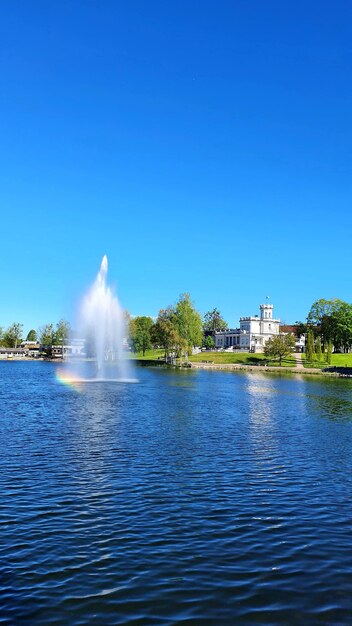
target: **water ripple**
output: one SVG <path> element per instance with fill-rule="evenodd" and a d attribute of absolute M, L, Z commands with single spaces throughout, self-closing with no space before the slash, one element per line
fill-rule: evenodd
<path fill-rule="evenodd" d="M 315 381 L 212 372 L 175 372 L 143 368 L 138 386 L 92 386 L 82 394 L 58 385 L 54 378 L 54 369 L 51 363 L 1 363 L 0 476 L 1 501 L 0 518 L 1 624 L 122 624 L 127 625 L 226 624 L 350 624 L 352 615 L 351 518 L 352 403 L 350 381 Z"/>

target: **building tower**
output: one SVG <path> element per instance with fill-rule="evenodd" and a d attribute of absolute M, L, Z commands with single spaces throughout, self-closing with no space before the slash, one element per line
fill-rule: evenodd
<path fill-rule="evenodd" d="M 271 304 L 261 304 L 260 307 L 260 312 L 261 320 L 268 319 L 273 319 L 273 305 Z"/>

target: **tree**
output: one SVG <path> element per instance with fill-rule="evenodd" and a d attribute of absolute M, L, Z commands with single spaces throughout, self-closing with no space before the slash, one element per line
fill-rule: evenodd
<path fill-rule="evenodd" d="M 329 364 L 330 366 L 331 362 L 332 350 L 332 345 L 330 341 L 327 344 L 326 348 L 325 359 L 328 365 Z"/>
<path fill-rule="evenodd" d="M 188 347 L 185 351 L 187 356 L 187 352 L 196 346 L 200 346 L 202 342 L 203 331 L 202 330 L 202 320 L 200 315 L 195 308 L 188 293 L 183 293 L 180 297 L 175 307 L 172 321 L 180 338 L 185 341 Z"/>
<path fill-rule="evenodd" d="M 26 339 L 26 341 L 32 342 L 33 341 L 37 341 L 37 332 L 33 329 L 31 329 L 28 333 Z"/>
<path fill-rule="evenodd" d="M 308 324 L 316 336 L 320 334 L 322 341 L 324 347 L 327 342 L 332 341 L 335 345 L 334 336 L 334 330 L 332 320 L 332 314 L 337 312 L 342 304 L 346 304 L 342 300 L 335 298 L 330 300 L 320 299 L 314 302 L 307 317 Z"/>
<path fill-rule="evenodd" d="M 315 350 L 316 358 L 319 363 L 322 359 L 322 347 L 321 340 L 320 336 L 318 336 L 316 341 Z"/>
<path fill-rule="evenodd" d="M 22 342 L 23 326 L 22 324 L 15 322 L 6 330 L 3 339 L 5 345 L 10 348 L 16 348 Z"/>
<path fill-rule="evenodd" d="M 290 355 L 293 351 L 295 347 L 295 340 L 294 336 L 290 333 L 286 334 L 282 334 L 276 335 L 270 338 L 266 343 L 264 348 L 264 352 L 265 356 L 273 358 L 278 358 L 281 367 L 283 357 Z"/>
<path fill-rule="evenodd" d="M 211 349 L 215 347 L 215 343 L 213 337 L 209 335 L 205 337 L 204 338 L 202 344 L 204 348 Z"/>
<path fill-rule="evenodd" d="M 312 362 L 315 356 L 314 345 L 314 338 L 312 329 L 310 328 L 307 333 L 306 352 L 306 360 Z"/>
<path fill-rule="evenodd" d="M 223 330 L 228 328 L 228 324 L 221 316 L 220 311 L 216 308 L 205 313 L 203 320 L 203 331 L 209 331 L 213 332 Z"/>
<path fill-rule="evenodd" d="M 4 344 L 4 331 L 2 327 L 0 327 L 0 346 L 3 346 Z"/>
<path fill-rule="evenodd" d="M 352 345 L 352 305 L 345 302 L 342 302 L 338 308 L 331 314 L 330 319 L 331 333 L 335 349 L 341 349 L 345 352 L 349 352 Z"/>
<path fill-rule="evenodd" d="M 138 316 L 130 321 L 129 330 L 132 344 L 132 348 L 134 352 L 138 352 L 142 351 L 143 355 L 144 356 L 147 349 L 151 348 L 152 342 L 152 336 L 151 334 L 154 323 L 152 318 L 147 316 Z"/>
<path fill-rule="evenodd" d="M 43 347 L 48 348 L 52 346 L 53 344 L 54 329 L 52 323 L 48 324 L 46 324 L 42 326 L 38 329 L 38 335 L 40 343 Z"/>
<path fill-rule="evenodd" d="M 70 326 L 69 322 L 63 319 L 62 319 L 57 323 L 55 332 L 53 334 L 52 341 L 53 345 L 62 345 L 68 341 L 70 334 Z"/>
<path fill-rule="evenodd" d="M 175 307 L 170 306 L 165 309 L 160 310 L 158 317 L 152 331 L 152 344 L 162 346 L 165 351 L 165 358 L 172 354 L 177 355 L 182 363 L 183 354 L 188 360 L 188 354 L 192 347 L 201 345 L 203 333 L 202 330 L 202 320 L 200 315 L 194 307 L 189 294 L 186 293 L 181 295 Z"/>
<path fill-rule="evenodd" d="M 336 351 L 342 350 L 347 353 L 352 347 L 352 305 L 336 298 L 331 300 L 320 299 L 313 303 L 307 319 L 316 336 L 320 335 L 324 350 L 330 342 Z"/>
<path fill-rule="evenodd" d="M 300 321 L 296 321 L 295 324 L 296 327 L 295 332 L 297 338 L 298 340 L 301 336 L 306 334 L 307 332 L 307 324 Z"/>
<path fill-rule="evenodd" d="M 334 311 L 338 309 L 340 305 L 343 301 L 336 298 L 328 300 L 322 298 L 314 302 L 312 305 L 307 318 L 308 324 L 316 326 L 321 324 L 323 319 L 330 316 Z"/>
<path fill-rule="evenodd" d="M 166 309 L 160 310 L 156 322 L 153 326 L 151 332 L 151 338 L 154 346 L 159 346 L 164 349 L 166 360 L 170 354 L 177 351 L 180 345 L 180 338 L 173 323 L 174 317 L 174 310 L 171 306 Z"/>

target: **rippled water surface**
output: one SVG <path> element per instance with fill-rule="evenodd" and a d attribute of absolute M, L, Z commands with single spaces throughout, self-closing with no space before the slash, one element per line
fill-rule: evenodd
<path fill-rule="evenodd" d="M 219 372 L 179 372 L 156 368 L 139 368 L 140 385 L 95 384 L 73 389 L 57 382 L 53 363 L 0 363 L 0 590 L 0 623 L 23 624 L 225 625 L 230 624 L 352 624 L 352 474 L 352 381 L 293 378 Z"/>

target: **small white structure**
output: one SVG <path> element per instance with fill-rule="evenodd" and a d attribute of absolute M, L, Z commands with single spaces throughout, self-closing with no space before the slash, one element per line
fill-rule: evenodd
<path fill-rule="evenodd" d="M 280 320 L 273 317 L 273 304 L 260 304 L 260 316 L 240 317 L 240 327 L 236 329 L 229 329 L 222 331 L 216 331 L 214 334 L 215 347 L 218 349 L 234 349 L 255 352 L 263 352 L 266 341 L 274 335 L 279 334 Z"/>
<path fill-rule="evenodd" d="M 65 357 L 63 358 L 74 357 L 83 358 L 85 355 L 85 344 L 84 340 L 80 339 L 72 339 L 70 344 L 58 345 L 51 345 L 52 358 L 60 358 Z"/>

